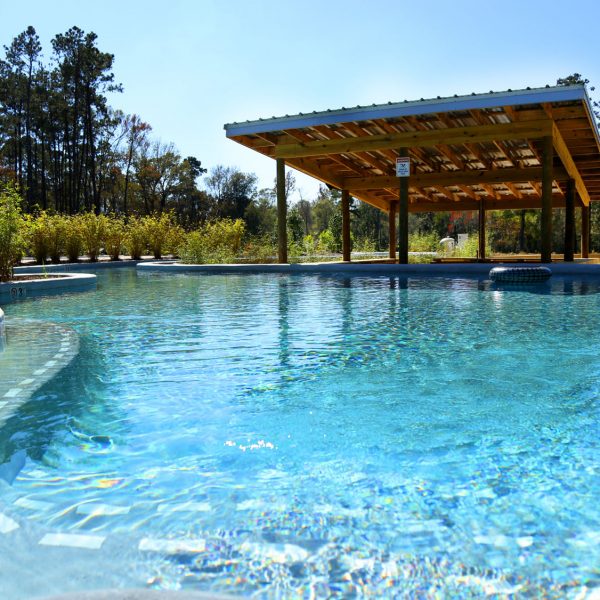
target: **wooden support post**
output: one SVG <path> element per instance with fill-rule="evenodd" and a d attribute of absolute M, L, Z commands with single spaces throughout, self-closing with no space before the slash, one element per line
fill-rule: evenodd
<path fill-rule="evenodd" d="M 276 184 L 277 206 L 278 234 L 278 263 L 288 263 L 287 250 L 287 203 L 285 187 L 285 160 L 278 158 L 276 160 Z"/>
<path fill-rule="evenodd" d="M 541 233 L 541 262 L 551 262 L 552 248 L 552 193 L 553 171 L 553 140 L 552 136 L 545 136 L 542 140 L 542 145 L 543 149 L 542 156 L 542 192 Z"/>
<path fill-rule="evenodd" d="M 478 229 L 479 241 L 479 250 L 478 252 L 480 261 L 484 261 L 486 258 L 486 213 L 485 202 L 483 199 L 480 201 L 479 214 L 479 225 Z"/>
<path fill-rule="evenodd" d="M 350 262 L 351 258 L 351 247 L 350 224 L 350 195 L 348 190 L 342 190 L 341 205 L 342 203 L 342 253 L 344 262 Z"/>
<path fill-rule="evenodd" d="M 570 178 L 567 181 L 565 193 L 565 222 L 564 255 L 564 262 L 571 262 L 574 260 L 575 240 L 575 181 Z"/>
<path fill-rule="evenodd" d="M 396 225 L 397 205 L 397 201 L 391 201 L 389 211 L 389 258 L 395 261 L 396 259 Z"/>
<path fill-rule="evenodd" d="M 399 201 L 398 248 L 398 264 L 408 264 L 408 205 L 409 177 L 399 177 Z M 406 148 L 401 148 L 399 152 L 399 156 L 404 157 L 408 156 L 408 152 Z"/>
<path fill-rule="evenodd" d="M 590 234 L 590 206 L 582 205 L 581 210 L 581 254 L 582 258 L 589 258 Z"/>

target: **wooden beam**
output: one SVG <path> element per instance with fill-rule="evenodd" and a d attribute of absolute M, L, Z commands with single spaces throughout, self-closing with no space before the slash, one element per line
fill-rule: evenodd
<path fill-rule="evenodd" d="M 582 205 L 581 210 L 581 254 L 582 258 L 589 258 L 590 234 L 590 205 Z"/>
<path fill-rule="evenodd" d="M 408 264 L 408 224 L 409 202 L 409 177 L 400 177 L 398 182 L 399 186 L 399 205 L 398 248 L 398 260 L 399 264 Z M 400 157 L 408 156 L 407 148 L 402 148 L 398 151 Z"/>
<path fill-rule="evenodd" d="M 288 263 L 287 252 L 287 202 L 285 190 L 285 161 L 282 159 L 276 159 L 276 181 L 277 203 L 278 237 L 278 263 Z"/>
<path fill-rule="evenodd" d="M 366 174 L 371 172 L 366 169 L 341 156 L 330 155 L 328 158 L 332 161 L 339 164 L 350 171 L 363 176 Z M 288 130 L 287 133 L 302 143 L 314 141 L 314 138 L 300 130 Z M 336 187 L 340 187 L 336 184 L 333 184 L 328 181 L 327 182 Z M 296 159 L 300 161 L 305 159 Z"/>
<path fill-rule="evenodd" d="M 477 200 L 477 196 L 473 190 L 467 186 L 465 185 L 457 185 L 457 186 L 462 193 L 463 193 L 468 197 L 473 200 Z"/>
<path fill-rule="evenodd" d="M 516 198 L 520 199 L 523 197 L 522 193 L 518 190 L 514 184 L 510 182 L 504 182 L 504 184 L 507 188 L 513 195 Z"/>
<path fill-rule="evenodd" d="M 338 189 L 344 189 L 344 178 L 333 172 L 329 169 L 321 166 L 313 162 L 306 161 L 305 159 L 295 159 L 287 162 L 288 166 L 314 177 L 318 179 L 322 182 L 330 185 Z"/>
<path fill-rule="evenodd" d="M 409 204 L 409 213 L 434 212 L 448 212 L 479 211 L 480 201 L 467 200 L 463 200 L 459 202 L 441 201 L 437 202 L 429 201 L 419 201 Z M 521 200 L 504 199 L 496 200 L 485 199 L 486 211 L 501 210 L 541 209 L 541 203 L 539 197 L 525 198 Z M 564 197 L 555 195 L 552 200 L 552 208 L 565 208 L 565 202 Z"/>
<path fill-rule="evenodd" d="M 529 168 L 510 168 L 490 170 L 478 170 L 419 174 L 410 177 L 410 187 L 428 187 L 470 185 L 479 185 L 485 183 L 520 183 L 542 180 L 542 167 L 531 167 Z M 351 190 L 359 190 L 378 189 L 392 186 L 396 182 L 397 178 L 393 176 L 370 176 L 368 177 L 349 177 L 342 180 L 343 188 Z M 560 180 L 569 178 L 565 169 L 555 169 L 555 179 Z"/>
<path fill-rule="evenodd" d="M 350 262 L 351 258 L 351 247 L 350 224 L 350 195 L 348 190 L 342 190 L 341 202 L 342 210 L 342 253 L 344 262 Z"/>
<path fill-rule="evenodd" d="M 272 156 L 276 158 L 295 158 L 300 157 L 350 153 L 364 151 L 375 151 L 383 149 L 398 147 L 429 147 L 441 144 L 449 145 L 470 142 L 476 143 L 517 139 L 538 138 L 552 134 L 552 120 L 540 120 L 503 124 L 497 124 L 425 131 L 418 131 L 343 139 L 321 140 L 295 144 L 283 144 L 275 146 L 271 152 Z"/>
<path fill-rule="evenodd" d="M 565 215 L 564 248 L 564 262 L 572 262 L 574 258 L 575 240 L 575 220 L 574 216 L 575 196 L 575 185 L 573 179 L 568 179 L 565 192 Z"/>
<path fill-rule="evenodd" d="M 566 144 L 557 126 L 553 123 L 552 135 L 554 147 L 570 177 L 575 181 L 576 190 L 585 206 L 589 206 L 590 198 L 584 183 Z"/>
<path fill-rule="evenodd" d="M 478 217 L 479 215 L 478 224 L 479 243 L 478 258 L 481 260 L 485 260 L 486 256 L 486 210 L 485 201 L 482 199 L 480 204 Z"/>
<path fill-rule="evenodd" d="M 390 168 L 387 164 L 365 152 L 357 152 L 355 156 L 368 165 L 368 166 L 378 170 L 383 173 Z M 311 129 L 317 132 L 325 138 L 323 141 L 329 141 L 350 140 L 355 138 L 346 138 L 338 131 L 326 126 L 316 126 Z M 367 133 L 363 131 L 363 135 L 369 135 Z"/>
<path fill-rule="evenodd" d="M 553 171 L 553 135 L 543 137 L 542 168 L 542 190 L 541 239 L 541 262 L 551 262 L 552 248 L 552 193 Z"/>
<path fill-rule="evenodd" d="M 396 260 L 396 217 L 398 212 L 397 209 L 398 201 L 394 202 L 390 202 L 389 217 L 389 258 Z"/>

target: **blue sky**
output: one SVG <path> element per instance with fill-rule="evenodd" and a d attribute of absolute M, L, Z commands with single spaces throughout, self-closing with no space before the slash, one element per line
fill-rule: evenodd
<path fill-rule="evenodd" d="M 165 142 L 173 142 L 183 156 L 194 155 L 209 169 L 220 163 L 257 173 L 261 186 L 272 186 L 275 171 L 274 162 L 225 138 L 223 123 L 362 104 L 541 86 L 578 71 L 600 88 L 600 3 L 586 0 L 567 3 L 532 0 L 479 1 L 409 0 L 303 0 L 171 0 L 167 2 L 128 0 L 95 2 L 63 0 L 30 0 L 24 5 L 8 0 L 0 0 L 0 44 L 5 45 L 28 26 L 33 24 L 41 38 L 46 54 L 50 55 L 50 38 L 74 25 L 97 34 L 99 49 L 115 54 L 115 79 L 124 85 L 124 93 L 111 98 L 112 106 L 139 115 L 153 127 L 153 135 Z M 304 198 L 314 197 L 319 184 L 303 175 L 297 179 Z"/>

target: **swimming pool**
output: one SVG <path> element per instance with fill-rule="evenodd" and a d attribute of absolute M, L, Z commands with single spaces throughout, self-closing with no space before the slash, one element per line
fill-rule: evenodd
<path fill-rule="evenodd" d="M 20 323 L 40 319 L 79 334 L 79 352 L 69 367 L 48 381 L 0 430 L 0 450 L 5 459 L 25 450 L 26 462 L 12 485 L 0 480 L 0 511 L 21 527 L 0 534 L 2 585 L 16 598 L 45 593 L 110 586 L 202 590 L 267 597 L 442 595 L 476 597 L 486 594 L 565 597 L 600 587 L 599 380 L 600 282 L 561 278 L 529 288 L 504 288 L 476 279 L 292 275 L 189 275 L 137 274 L 132 268 L 98 272 L 98 292 L 36 299 L 6 306 L 7 346 Z"/>

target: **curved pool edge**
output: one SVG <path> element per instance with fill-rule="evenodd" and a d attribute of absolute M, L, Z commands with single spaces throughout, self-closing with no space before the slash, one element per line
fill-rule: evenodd
<path fill-rule="evenodd" d="M 37 279 L 26 279 L 27 275 L 16 278 L 8 282 L 0 283 L 0 302 L 8 303 L 16 300 L 39 296 L 74 292 L 95 290 L 97 285 L 97 278 L 95 274 L 83 273 L 63 273 L 59 276 Z M 44 273 L 38 270 L 37 272 L 29 272 L 28 275 L 44 276 Z"/>
<path fill-rule="evenodd" d="M 393 275 L 411 275 L 448 277 L 488 275 L 491 267 L 491 263 L 406 264 L 329 263 L 267 264 L 185 264 L 177 262 L 143 262 L 136 265 L 137 272 L 201 273 L 220 274 L 235 273 L 268 274 L 296 274 L 300 273 L 315 274 L 337 274 L 350 275 L 354 274 Z M 536 263 L 536 266 L 543 266 L 551 268 L 552 272 L 557 275 L 600 276 L 600 264 L 578 263 Z M 502 267 L 516 266 L 514 263 L 494 263 L 493 266 Z"/>

